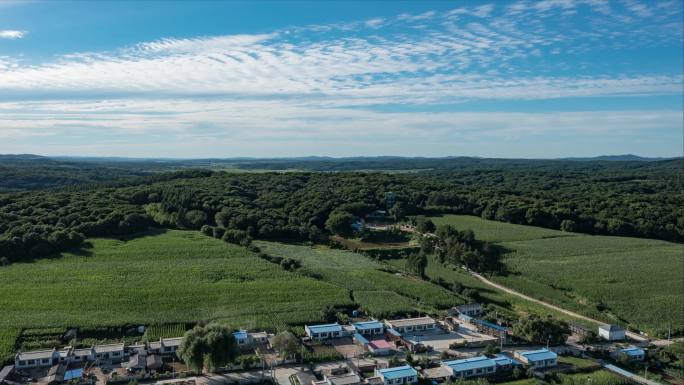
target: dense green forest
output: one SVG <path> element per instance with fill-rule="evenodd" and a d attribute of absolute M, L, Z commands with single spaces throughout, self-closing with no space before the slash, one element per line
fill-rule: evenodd
<path fill-rule="evenodd" d="M 684 200 L 681 187 L 681 159 L 651 162 L 637 161 L 519 161 L 487 160 L 475 165 L 407 173 L 363 172 L 295 172 L 239 173 L 203 170 L 188 170 L 176 172 L 158 172 L 178 165 L 171 162 L 165 165 L 137 163 L 135 167 L 121 166 L 123 178 L 107 177 L 108 181 L 93 181 L 57 188 L 0 194 L 0 257 L 4 263 L 41 257 L 76 246 L 86 237 L 126 235 L 152 227 L 197 229 L 232 242 L 245 244 L 254 239 L 301 242 L 326 240 L 326 222 L 332 213 L 362 216 L 376 209 L 386 209 L 396 219 L 418 214 L 447 213 L 470 214 L 500 221 L 587 233 L 647 237 L 682 242 L 684 238 Z M 81 162 L 79 168 L 102 168 L 102 164 Z M 34 177 L 44 177 L 51 172 L 36 168 Z M 23 172 L 30 174 L 31 167 L 22 167 Z M 81 175 L 77 171 L 71 178 L 78 180 Z"/>

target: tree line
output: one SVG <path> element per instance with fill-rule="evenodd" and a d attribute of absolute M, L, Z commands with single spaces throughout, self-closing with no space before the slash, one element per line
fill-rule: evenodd
<path fill-rule="evenodd" d="M 177 173 L 166 173 L 86 187 L 0 194 L 0 262 L 4 263 L 39 258 L 78 246 L 87 237 L 127 236 L 154 227 L 200 229 L 207 234 L 233 243 L 248 244 L 253 239 L 293 242 L 323 242 L 329 233 L 347 233 L 351 222 L 376 210 L 385 210 L 395 219 L 438 213 L 453 213 L 477 215 L 488 219 L 596 234 L 625 235 L 657 238 L 681 242 L 684 238 L 684 201 L 676 179 L 667 170 L 651 169 L 640 174 L 632 174 L 629 180 L 616 180 L 620 174 L 611 176 L 574 170 L 570 176 L 561 170 L 530 173 L 504 169 L 495 171 L 399 174 L 350 172 L 340 173 L 234 173 L 188 170 Z M 443 234 L 447 247 L 442 257 L 465 263 L 476 254 L 492 255 L 496 252 L 490 245 L 470 243 L 468 234 L 458 234 L 452 229 Z M 477 258 L 477 264 L 488 264 L 486 259 Z"/>

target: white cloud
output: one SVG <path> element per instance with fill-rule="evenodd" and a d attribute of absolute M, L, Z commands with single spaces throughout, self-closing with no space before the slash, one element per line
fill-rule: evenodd
<path fill-rule="evenodd" d="M 29 137 L 78 138 L 108 138 L 110 134 L 181 139 L 200 144 L 208 141 L 248 147 L 253 143 L 297 142 L 301 146 L 318 141 L 335 149 L 339 142 L 353 142 L 361 151 L 363 144 L 403 140 L 437 144 L 491 137 L 505 138 L 572 133 L 591 135 L 671 129 L 681 123 L 681 111 L 605 111 L 538 113 L 470 112 L 428 112 L 433 104 L 456 104 L 474 100 L 496 101 L 615 96 L 681 95 L 684 75 L 635 71 L 623 75 L 597 61 L 574 62 L 575 72 L 566 71 L 573 56 L 606 49 L 619 50 L 626 41 L 632 47 L 676 43 L 683 37 L 670 32 L 682 9 L 674 2 L 648 17 L 642 3 L 628 1 L 611 11 L 613 5 L 601 0 L 516 2 L 504 7 L 497 4 L 467 5 L 442 13 L 432 11 L 337 24 L 295 27 L 258 35 L 209 36 L 186 39 L 170 38 L 146 42 L 109 52 L 89 52 L 64 55 L 50 62 L 30 64 L 13 57 L 0 56 L 0 137 L 8 141 Z M 423 112 L 398 113 L 376 111 L 377 105 L 410 105 Z M 584 18 L 581 31 L 558 28 L 554 23 L 574 17 Z M 634 25 L 637 16 L 646 20 Z"/>
<path fill-rule="evenodd" d="M 0 30 L 0 39 L 19 39 L 24 37 L 26 33 L 25 31 L 15 30 Z"/>

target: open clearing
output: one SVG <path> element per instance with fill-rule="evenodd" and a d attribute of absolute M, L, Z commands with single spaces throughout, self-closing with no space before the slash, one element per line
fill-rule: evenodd
<path fill-rule="evenodd" d="M 435 223 L 452 225 L 461 230 L 470 228 L 475 232 L 476 238 L 497 243 L 510 251 L 504 259 L 510 275 L 491 277 L 497 282 L 531 296 L 583 314 L 610 322 L 626 322 L 636 329 L 664 333 L 671 324 L 673 329 L 684 330 L 684 299 L 681 294 L 684 290 L 684 246 L 664 241 L 624 237 L 596 236 L 558 231 L 491 221 L 471 216 L 448 215 L 432 218 Z"/>
<path fill-rule="evenodd" d="M 129 325 L 224 319 L 236 327 L 282 327 L 286 325 L 322 320 L 322 309 L 329 305 L 347 306 L 351 304 L 348 291 L 336 286 L 281 269 L 278 265 L 265 261 L 243 248 L 190 231 L 165 231 L 128 240 L 93 239 L 91 248 L 63 254 L 61 258 L 46 259 L 31 263 L 16 263 L 0 269 L 0 332 L 0 352 L 7 351 L 7 344 L 13 344 L 13 329 L 33 327 L 80 326 L 87 327 Z"/>

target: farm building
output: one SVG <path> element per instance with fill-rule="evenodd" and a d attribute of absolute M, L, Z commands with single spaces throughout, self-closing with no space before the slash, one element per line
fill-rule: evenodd
<path fill-rule="evenodd" d="M 616 355 L 618 359 L 624 357 L 631 361 L 643 361 L 646 355 L 645 350 L 641 348 L 630 346 L 630 347 L 618 350 Z"/>
<path fill-rule="evenodd" d="M 94 355 L 93 350 L 92 348 L 82 348 L 80 349 L 74 349 L 72 352 L 71 361 L 74 362 L 85 362 L 91 360 L 93 360 Z"/>
<path fill-rule="evenodd" d="M 352 323 L 356 333 L 363 335 L 378 335 L 383 334 L 384 330 L 384 326 L 381 322 L 376 320 L 370 321 Z"/>
<path fill-rule="evenodd" d="M 357 374 L 353 373 L 345 373 L 347 374 L 324 376 L 324 380 L 323 382 L 327 385 L 360 385 L 361 379 Z"/>
<path fill-rule="evenodd" d="M 381 356 L 390 354 L 392 347 L 386 340 L 383 339 L 379 340 L 373 340 L 368 343 L 367 347 L 370 352 L 374 355 Z"/>
<path fill-rule="evenodd" d="M 528 351 L 523 351 L 515 352 L 515 357 L 524 364 L 532 367 L 541 369 L 544 368 L 555 367 L 557 364 L 557 354 L 547 349 L 538 349 L 540 350 Z"/>
<path fill-rule="evenodd" d="M 592 331 L 586 327 L 582 325 L 575 323 L 569 323 L 569 328 L 572 333 L 584 338 L 590 336 L 592 333 Z"/>
<path fill-rule="evenodd" d="M 236 341 L 238 347 L 252 347 L 256 345 L 264 344 L 268 343 L 268 334 L 265 332 L 256 332 L 248 333 L 246 330 L 242 329 L 232 333 L 232 334 Z"/>
<path fill-rule="evenodd" d="M 313 340 L 319 341 L 322 340 L 341 337 L 344 335 L 342 326 L 337 323 L 331 323 L 333 324 L 313 325 L 305 325 L 305 331 L 307 336 Z"/>
<path fill-rule="evenodd" d="M 17 353 L 15 356 L 15 367 L 17 370 L 52 366 L 59 358 L 59 354 L 54 348 L 51 350 L 47 350 L 24 352 Z"/>
<path fill-rule="evenodd" d="M 110 360 L 114 362 L 121 362 L 124 358 L 125 352 L 123 343 L 114 344 L 96 345 L 93 348 L 93 354 L 95 360 Z"/>
<path fill-rule="evenodd" d="M 496 363 L 497 371 L 502 370 L 511 370 L 515 367 L 523 366 L 522 364 L 504 354 L 497 354 L 491 359 Z"/>
<path fill-rule="evenodd" d="M 470 322 L 475 325 L 478 332 L 493 336 L 500 338 L 506 338 L 508 334 L 508 328 L 480 319 L 472 319 Z"/>
<path fill-rule="evenodd" d="M 433 318 L 425 316 L 427 317 L 410 318 L 393 320 L 388 320 L 384 323 L 391 329 L 393 329 L 402 334 L 409 333 L 432 330 L 436 329 L 436 322 Z"/>
<path fill-rule="evenodd" d="M 625 338 L 625 330 L 617 325 L 600 325 L 598 328 L 598 333 L 599 337 L 609 341 L 624 340 Z"/>
<path fill-rule="evenodd" d="M 148 352 L 154 354 L 169 355 L 173 355 L 179 347 L 183 337 L 177 337 L 175 338 L 163 338 L 158 341 L 149 343 L 149 347 Z"/>
<path fill-rule="evenodd" d="M 463 314 L 471 317 L 475 317 L 480 316 L 483 312 L 483 308 L 481 304 L 477 303 L 473 303 L 467 304 L 460 305 L 450 308 L 448 312 L 450 316 L 456 316 L 460 314 Z"/>
<path fill-rule="evenodd" d="M 412 384 L 417 383 L 418 379 L 418 374 L 415 369 L 408 365 L 407 365 L 383 369 L 376 369 L 374 375 L 382 379 L 384 385 L 393 385 Z"/>
<path fill-rule="evenodd" d="M 496 371 L 496 362 L 488 357 L 482 355 L 477 357 L 457 360 L 446 361 L 441 364 L 451 372 L 451 377 L 456 378 L 467 378 L 485 376 L 492 374 Z"/>

